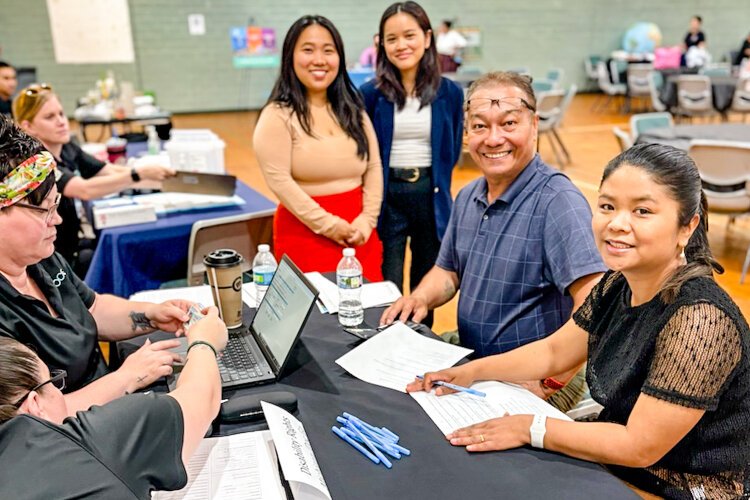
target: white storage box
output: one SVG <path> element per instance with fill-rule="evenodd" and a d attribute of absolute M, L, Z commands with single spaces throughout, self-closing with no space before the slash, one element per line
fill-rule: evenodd
<path fill-rule="evenodd" d="M 153 222 L 157 220 L 156 212 L 154 207 L 135 204 L 131 204 L 116 206 L 93 206 L 93 224 L 95 228 L 101 229 L 141 223 Z"/>
<path fill-rule="evenodd" d="M 170 140 L 165 143 L 164 148 L 168 152 L 172 168 L 182 171 L 218 174 L 225 174 L 224 150 L 226 144 L 215 134 L 207 129 L 172 129 Z"/>

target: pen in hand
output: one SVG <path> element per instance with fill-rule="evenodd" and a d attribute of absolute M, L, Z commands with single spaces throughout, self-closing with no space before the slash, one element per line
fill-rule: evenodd
<path fill-rule="evenodd" d="M 473 389 L 465 387 L 442 381 L 433 381 L 433 384 L 441 386 L 461 392 L 465 392 L 479 397 L 486 397 L 486 393 Z M 422 380 L 425 378 L 421 375 L 417 375 L 416 378 Z"/>

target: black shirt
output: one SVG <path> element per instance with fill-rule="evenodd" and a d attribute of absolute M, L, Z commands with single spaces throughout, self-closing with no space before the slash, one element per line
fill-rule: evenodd
<path fill-rule="evenodd" d="M 738 308 L 714 280 L 707 277 L 695 278 L 685 283 L 673 303 L 665 303 L 659 296 L 640 306 L 630 307 L 631 293 L 626 280 L 621 274 L 610 271 L 599 282 L 573 317 L 576 324 L 589 333 L 587 379 L 593 399 L 605 406 L 598 419 L 625 425 L 638 397 L 644 394 L 681 406 L 705 410 L 703 417 L 678 444 L 653 466 L 643 469 L 611 466 L 613 472 L 639 487 L 666 497 L 691 498 L 690 490 L 705 491 L 705 498 L 734 497 L 750 491 L 743 483 L 749 480 L 748 469 L 750 462 L 750 330 Z"/>
<path fill-rule="evenodd" d="M 687 50 L 688 49 L 693 46 L 696 46 L 706 41 L 705 34 L 701 31 L 694 34 L 690 32 L 688 32 L 685 37 L 684 42 Z"/>
<path fill-rule="evenodd" d="M 176 490 L 185 486 L 188 478 L 181 459 L 184 427 L 182 412 L 178 403 L 170 396 L 152 394 L 128 395 L 103 406 L 94 406 L 89 411 L 79 412 L 75 418 L 67 418 L 61 426 L 29 415 L 18 415 L 0 426 L 0 498 L 49 500 L 79 498 L 114 499 L 149 499 L 152 490 Z"/>
<path fill-rule="evenodd" d="M 65 185 L 78 174 L 85 179 L 93 177 L 107 164 L 86 153 L 76 144 L 70 142 L 62 146 L 60 157 L 57 161 L 57 189 L 62 195 L 58 211 L 63 221 L 57 228 L 57 238 L 55 242 L 56 251 L 63 255 L 70 262 L 74 262 L 75 255 L 78 250 L 80 223 L 73 198 L 66 197 L 64 193 Z"/>
<path fill-rule="evenodd" d="M 12 118 L 12 100 L 4 100 L 1 96 L 0 99 L 0 114 L 2 114 L 6 115 L 11 118 Z"/>
<path fill-rule="evenodd" d="M 39 263 L 28 267 L 27 271 L 59 316 L 53 317 L 43 302 L 19 292 L 0 274 L 0 334 L 17 340 L 22 343 L 32 345 L 39 357 L 52 369 L 65 369 L 68 374 L 66 391 L 74 391 L 108 372 L 98 347 L 98 331 L 96 323 L 89 311 L 95 300 L 95 293 L 75 275 L 69 265 L 59 254 L 55 254 Z"/>

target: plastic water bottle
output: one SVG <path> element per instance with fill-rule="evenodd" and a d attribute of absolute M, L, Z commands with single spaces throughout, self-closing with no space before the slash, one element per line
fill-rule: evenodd
<path fill-rule="evenodd" d="M 256 292 L 256 304 L 259 305 L 263 299 L 274 275 L 277 268 L 277 263 L 272 253 L 268 244 L 259 244 L 258 251 L 253 261 L 252 272 L 253 270 L 253 280 Z"/>
<path fill-rule="evenodd" d="M 355 249 L 346 247 L 343 251 L 343 257 L 337 267 L 337 283 L 339 291 L 339 307 L 338 316 L 340 324 L 344 326 L 356 326 L 363 322 L 364 318 L 361 298 L 362 276 L 363 270 L 361 265 L 355 256 Z"/>
<path fill-rule="evenodd" d="M 149 155 L 159 155 L 161 148 L 161 142 L 156 131 L 155 126 L 150 125 L 146 127 L 148 140 L 147 145 Z"/>

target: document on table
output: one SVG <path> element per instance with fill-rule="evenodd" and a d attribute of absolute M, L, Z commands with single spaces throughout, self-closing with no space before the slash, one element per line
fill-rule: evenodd
<path fill-rule="evenodd" d="M 435 395 L 435 391 L 410 393 L 442 432 L 446 435 L 458 429 L 508 414 L 512 415 L 521 414 L 538 414 L 553 418 L 571 421 L 569 417 L 529 391 L 521 387 L 500 382 L 487 381 L 473 384 L 471 388 L 487 393 L 484 398 L 461 392 L 442 396 Z"/>
<path fill-rule="evenodd" d="M 199 303 L 207 307 L 215 304 L 214 303 L 211 291 L 209 284 L 199 286 L 175 288 L 141 291 L 130 296 L 130 300 L 156 303 L 160 303 L 168 300 L 181 299 Z M 252 283 L 246 283 L 242 285 L 242 301 L 249 307 L 253 308 L 257 307 L 254 284 Z"/>
<path fill-rule="evenodd" d="M 401 293 L 393 282 L 387 281 L 381 282 L 363 284 L 361 295 L 362 304 L 364 309 L 383 306 L 396 301 L 401 295 Z M 317 272 L 311 272 L 304 274 L 308 279 L 319 291 L 319 303 L 323 305 L 320 308 L 322 313 L 326 313 L 333 314 L 338 312 L 339 298 L 337 285 L 321 274 Z"/>
<path fill-rule="evenodd" d="M 404 392 L 407 384 L 415 380 L 414 376 L 450 367 L 473 351 L 438 340 L 425 337 L 414 331 L 402 323 L 398 322 L 358 346 L 335 361 L 351 374 L 363 381 Z"/>
<path fill-rule="evenodd" d="M 319 499 L 332 499 L 316 459 L 312 448 L 302 423 L 289 413 L 282 409 L 272 404 L 261 402 L 263 412 L 271 432 L 285 479 L 289 482 L 290 488 L 296 500 Z"/>
<path fill-rule="evenodd" d="M 270 431 L 262 431 L 215 438 L 208 438 L 203 440 L 187 465 L 188 483 L 183 489 L 171 492 L 154 492 L 152 496 L 153 500 L 206 500 L 211 499 L 234 500 L 285 500 L 286 496 L 280 478 L 274 446 Z"/>

